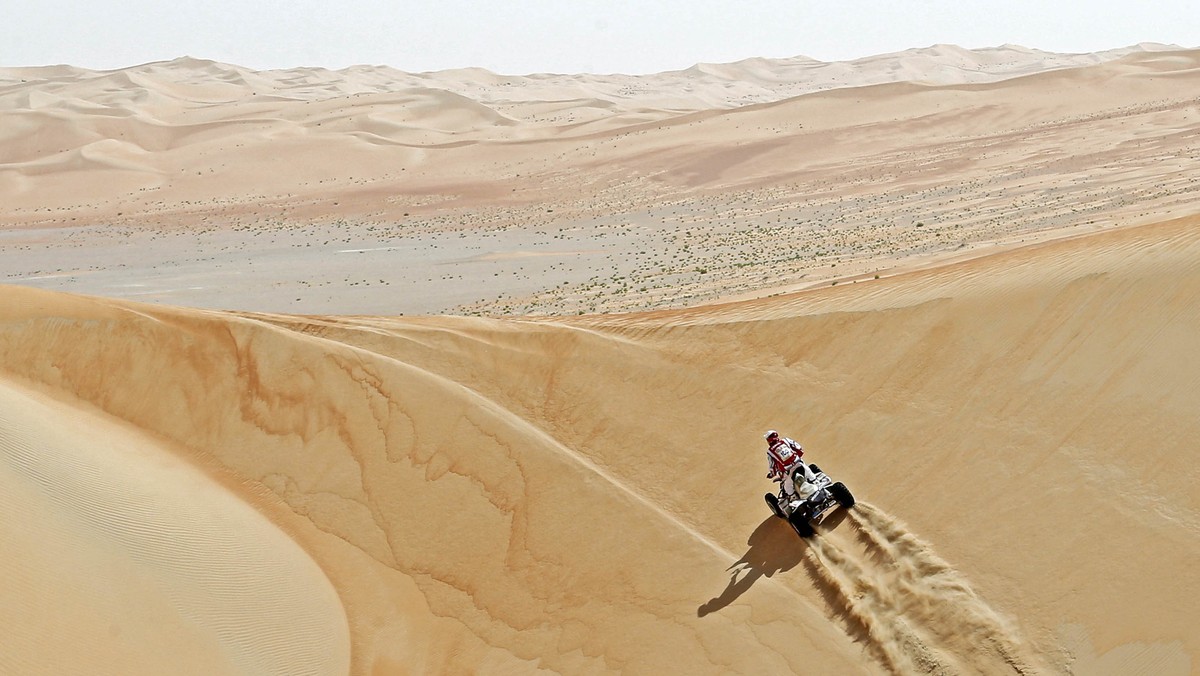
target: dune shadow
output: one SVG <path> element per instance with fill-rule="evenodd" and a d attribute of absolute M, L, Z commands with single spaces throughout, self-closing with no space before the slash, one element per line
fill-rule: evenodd
<path fill-rule="evenodd" d="M 697 616 L 702 617 L 725 608 L 751 588 L 760 577 L 772 577 L 776 573 L 789 570 L 800 563 L 807 545 L 784 520 L 769 515 L 754 531 L 747 540 L 749 548 L 744 555 L 727 569 L 730 573 L 729 583 L 720 595 L 711 599 L 698 607 Z"/>

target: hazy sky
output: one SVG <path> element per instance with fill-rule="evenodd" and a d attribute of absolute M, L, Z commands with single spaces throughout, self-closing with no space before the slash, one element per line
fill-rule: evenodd
<path fill-rule="evenodd" d="M 476 66 L 507 74 L 542 72 L 646 73 L 684 68 L 698 62 L 727 62 L 753 56 L 784 57 L 803 55 L 831 62 L 946 42 L 972 48 L 1014 44 L 1061 52 L 1089 52 L 1150 41 L 1200 47 L 1200 1 L 1196 0 L 805 0 L 514 0 L 502 3 L 479 0 L 429 0 L 422 2 L 371 0 L 191 0 L 182 3 L 158 0 L 11 0 L 0 16 L 0 66 L 67 64 L 104 70 L 189 55 L 261 69 L 306 66 L 344 67 L 355 64 L 386 64 L 409 72 Z"/>

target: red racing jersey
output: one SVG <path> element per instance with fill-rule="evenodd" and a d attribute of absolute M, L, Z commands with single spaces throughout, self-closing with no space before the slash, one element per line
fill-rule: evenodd
<path fill-rule="evenodd" d="M 769 447 L 767 453 L 770 470 L 778 474 L 785 474 L 801 461 L 803 450 L 800 444 L 789 438 L 781 438 Z"/>

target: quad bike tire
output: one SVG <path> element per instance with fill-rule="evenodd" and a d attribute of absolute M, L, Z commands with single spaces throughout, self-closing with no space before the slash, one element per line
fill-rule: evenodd
<path fill-rule="evenodd" d="M 829 488 L 830 493 L 839 504 L 845 508 L 851 508 L 855 503 L 855 499 L 847 487 L 842 482 L 838 482 L 831 485 Z"/>
<path fill-rule="evenodd" d="M 778 497 L 777 495 L 770 493 L 766 493 L 764 497 L 766 502 L 774 515 L 780 518 L 787 518 L 779 504 Z"/>
<path fill-rule="evenodd" d="M 795 513 L 788 518 L 789 523 L 801 538 L 809 538 L 815 535 L 815 531 L 813 527 L 805 517 L 799 513 Z"/>
<path fill-rule="evenodd" d="M 809 467 L 814 474 L 817 473 L 821 472 L 820 468 L 815 464 L 809 464 Z"/>

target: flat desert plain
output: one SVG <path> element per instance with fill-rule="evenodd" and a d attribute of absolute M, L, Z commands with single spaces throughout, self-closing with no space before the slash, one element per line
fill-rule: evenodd
<path fill-rule="evenodd" d="M 651 75 L 499 75 L 481 70 L 410 74 L 383 67 L 264 71 L 187 58 L 101 73 L 68 66 L 0 69 L 0 392 L 1 672 L 119 674 L 696 673 L 1195 674 L 1200 656 L 1200 337 L 1200 52 L 1145 44 L 1098 54 L 1058 55 L 1011 46 L 971 51 L 944 45 L 844 63 L 758 59 Z M 859 502 L 824 519 L 807 540 L 767 511 L 763 431 L 774 427 L 804 443 L 807 458 L 849 486 Z"/>

